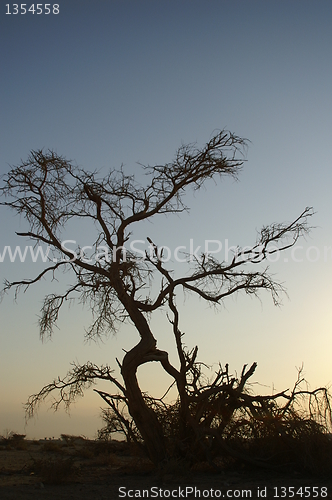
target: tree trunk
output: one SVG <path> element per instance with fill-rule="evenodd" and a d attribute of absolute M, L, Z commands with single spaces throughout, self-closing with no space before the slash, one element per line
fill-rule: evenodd
<path fill-rule="evenodd" d="M 142 395 L 137 379 L 137 367 L 148 361 L 147 356 L 156 352 L 156 341 L 144 316 L 135 303 L 132 297 L 128 295 L 124 289 L 121 279 L 119 277 L 112 282 L 118 293 L 118 297 L 124 306 L 140 335 L 141 339 L 137 345 L 127 352 L 123 360 L 121 371 L 125 385 L 129 411 L 134 420 L 137 427 L 141 434 L 148 451 L 149 456 L 153 463 L 157 465 L 161 463 L 165 459 L 167 455 L 164 436 L 162 427 L 153 410 L 147 406 Z"/>
<path fill-rule="evenodd" d="M 150 459 L 157 465 L 164 461 L 167 455 L 164 436 L 162 427 L 153 410 L 148 407 L 145 402 L 140 388 L 138 384 L 136 373 L 139 364 L 138 352 L 142 347 L 142 341 L 124 356 L 121 373 L 125 383 L 129 411 L 134 420 L 136 425 L 140 432 L 147 448 Z"/>

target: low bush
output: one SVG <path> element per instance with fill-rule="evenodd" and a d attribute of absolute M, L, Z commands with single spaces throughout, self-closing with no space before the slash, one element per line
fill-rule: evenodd
<path fill-rule="evenodd" d="M 57 457 L 56 459 L 49 459 L 35 460 L 32 468 L 34 473 L 38 475 L 41 479 L 43 483 L 48 484 L 60 484 L 65 482 L 73 478 L 78 472 L 77 466 L 75 467 L 73 459 L 69 458 L 61 458 Z"/>
<path fill-rule="evenodd" d="M 202 366 L 197 363 L 192 365 L 192 376 L 186 387 L 186 396 L 171 403 L 145 396 L 145 401 L 154 411 L 162 425 L 169 457 L 165 464 L 182 464 L 186 461 L 190 468 L 206 462 L 214 469 L 249 466 L 268 468 L 281 471 L 297 471 L 312 474 L 318 473 L 328 475 L 332 473 L 331 406 L 328 390 L 323 387 L 310 392 L 300 370 L 293 390 L 266 396 L 255 395 L 244 385 L 255 370 L 255 364 L 248 370 L 244 367 L 240 380 L 229 376 L 227 365 L 225 371 L 220 368 L 212 382 L 202 374 Z M 124 434 L 128 443 L 144 443 L 140 433 L 129 413 L 125 403 L 118 398 L 108 400 L 110 408 L 104 410 L 102 415 L 105 425 L 98 435 L 106 439 L 115 432 Z"/>

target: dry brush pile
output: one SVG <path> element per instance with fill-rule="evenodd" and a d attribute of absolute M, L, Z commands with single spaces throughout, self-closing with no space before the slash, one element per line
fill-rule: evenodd
<path fill-rule="evenodd" d="M 239 378 L 230 375 L 228 365 L 219 368 L 212 379 L 208 379 L 203 370 L 206 365 L 196 362 L 197 348 L 186 355 L 188 366 L 185 404 L 180 397 L 173 403 L 165 402 L 165 397 L 158 399 L 145 395 L 146 404 L 156 413 L 165 433 L 169 457 L 186 463 L 191 467 L 204 462 L 217 471 L 227 467 L 251 466 L 267 468 L 278 471 L 295 471 L 313 474 L 329 474 L 332 470 L 331 402 L 328 388 L 322 387 L 311 391 L 302 375 L 302 368 L 298 370 L 298 376 L 292 391 L 284 391 L 271 395 L 255 395 L 248 381 L 252 376 L 256 368 L 256 362 L 248 369 L 245 365 Z M 143 441 L 133 419 L 129 414 L 125 395 L 111 395 L 97 391 L 110 406 L 103 411 L 104 426 L 99 432 L 99 438 L 107 440 L 117 433 L 123 434 L 128 442 L 133 442 L 142 445 Z"/>

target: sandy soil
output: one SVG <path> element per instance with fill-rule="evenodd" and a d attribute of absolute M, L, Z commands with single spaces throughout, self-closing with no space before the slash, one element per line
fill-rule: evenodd
<path fill-rule="evenodd" d="M 0 445 L 0 500 L 15 499 L 48 499 L 52 500 L 83 499 L 154 498 L 292 498 L 325 498 L 332 499 L 332 478 L 306 477 L 299 474 L 278 474 L 265 471 L 229 471 L 221 473 L 213 473 L 203 470 L 194 472 L 183 469 L 178 463 L 170 464 L 169 470 L 160 475 L 157 474 L 148 460 L 128 447 L 125 443 L 113 443 L 110 447 L 78 439 L 70 441 L 34 441 L 8 442 Z"/>

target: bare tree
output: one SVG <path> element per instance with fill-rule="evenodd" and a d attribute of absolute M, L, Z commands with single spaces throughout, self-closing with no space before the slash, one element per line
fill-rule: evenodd
<path fill-rule="evenodd" d="M 119 392 L 113 395 L 97 391 L 111 407 L 128 433 L 135 437 L 135 432 L 120 412 L 118 401 L 125 403 L 154 463 L 161 463 L 167 455 L 163 427 L 157 411 L 142 393 L 137 380 L 137 367 L 152 361 L 158 362 L 173 379 L 179 392 L 180 418 L 179 426 L 185 434 L 190 428 L 197 436 L 202 426 L 206 404 L 214 398 L 214 406 L 223 404 L 225 412 L 231 413 L 236 408 L 246 382 L 255 370 L 255 363 L 247 371 L 245 366 L 240 379 L 230 378 L 227 367 L 219 370 L 214 381 L 205 386 L 200 383 L 200 365 L 196 362 L 197 348 L 189 352 L 185 349 L 179 323 L 179 311 L 176 301 L 176 292 L 179 288 L 197 295 L 209 303 L 220 304 L 230 295 L 240 292 L 257 295 L 261 289 L 269 291 L 275 304 L 279 304 L 282 287 L 262 265 L 270 253 L 290 248 L 308 229 L 307 220 L 313 213 L 308 207 L 291 223 L 264 226 L 252 247 L 235 252 L 230 262 L 221 262 L 206 254 L 194 259 L 188 255 L 192 272 L 178 276 L 168 268 L 156 243 L 147 238 L 151 249 L 142 259 L 128 249 L 133 224 L 159 216 L 180 213 L 188 209 L 184 197 L 188 189 L 198 190 L 209 180 L 228 175 L 236 178 L 243 164 L 246 141 L 226 131 L 222 131 L 215 134 L 204 147 L 199 148 L 194 144 L 181 146 L 170 164 L 143 168 L 147 178 L 146 186 L 139 184 L 132 175 L 126 175 L 123 170 L 112 170 L 102 179 L 97 172 L 87 172 L 52 151 L 32 151 L 28 159 L 10 171 L 5 177 L 1 192 L 4 198 L 2 204 L 23 215 L 29 224 L 29 230 L 18 235 L 49 246 L 53 252 L 49 262 L 39 274 L 30 279 L 5 283 L 3 294 L 11 289 L 28 288 L 45 277 L 55 277 L 62 271 L 70 271 L 72 276 L 71 285 L 61 293 L 50 294 L 45 297 L 40 318 L 40 332 L 42 337 L 51 335 L 60 310 L 66 299 L 76 297 L 92 311 L 93 321 L 86 334 L 92 338 L 118 329 L 120 323 L 128 320 L 135 326 L 140 341 L 126 353 L 120 365 L 123 382 L 117 380 L 109 366 L 99 367 L 90 363 L 81 366 L 75 365 L 64 379 L 58 379 L 28 399 L 27 410 L 29 415 L 33 414 L 38 404 L 54 390 L 59 390 L 59 397 L 54 404 L 55 408 L 63 401 L 67 406 L 90 385 L 99 380 L 108 380 L 116 386 Z M 152 331 L 149 320 L 150 314 L 161 308 L 165 309 L 172 328 L 179 358 L 178 366 L 171 364 L 168 353 L 157 348 L 157 333 Z M 82 220 L 93 225 L 96 235 L 93 245 L 94 255 L 88 261 L 78 245 L 75 252 L 62 243 L 61 236 L 71 223 Z M 153 280 L 158 280 L 158 289 L 152 285 Z M 195 405 L 195 417 L 190 409 Z"/>

